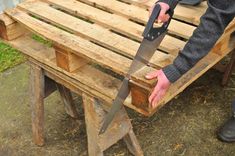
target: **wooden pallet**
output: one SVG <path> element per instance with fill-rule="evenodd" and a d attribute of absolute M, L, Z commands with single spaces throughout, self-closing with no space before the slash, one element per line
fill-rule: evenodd
<path fill-rule="evenodd" d="M 141 35 L 148 18 L 148 11 L 145 9 L 152 6 L 155 0 L 151 0 L 146 3 L 137 3 L 133 0 L 51 0 L 29 0 L 20 4 L 16 8 L 8 10 L 0 18 L 0 35 L 12 45 L 33 59 L 38 60 L 47 67 L 54 68 L 58 73 L 63 73 L 69 76 L 71 80 L 80 82 L 84 91 L 101 98 L 110 103 L 114 99 L 121 82 L 121 80 L 102 69 L 95 67 L 94 63 L 119 75 L 125 76 L 142 39 Z M 130 82 L 131 92 L 130 96 L 126 100 L 125 105 L 147 116 L 151 115 L 155 112 L 162 106 L 177 95 L 235 48 L 230 43 L 232 34 L 235 28 L 235 21 L 229 25 L 224 34 L 209 54 L 203 59 L 191 70 L 175 83 L 171 87 L 164 99 L 160 103 L 159 107 L 154 109 L 149 106 L 148 97 L 156 82 L 147 80 L 144 77 L 147 73 L 165 66 L 171 63 L 186 43 L 199 23 L 200 18 L 207 8 L 206 2 L 203 2 L 199 7 L 193 7 L 177 6 L 174 17 L 169 27 L 169 32 L 156 52 L 150 62 L 150 66 L 145 67 L 133 74 Z M 37 43 L 29 37 L 22 34 L 29 34 L 26 32 L 31 32 L 39 35 L 52 42 L 52 49 Z M 35 50 L 31 52 L 28 47 Z"/>

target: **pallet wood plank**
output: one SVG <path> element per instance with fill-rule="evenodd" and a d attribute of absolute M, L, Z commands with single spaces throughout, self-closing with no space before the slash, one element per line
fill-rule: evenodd
<path fill-rule="evenodd" d="M 64 13 L 48 6 L 47 4 L 39 2 L 34 2 L 36 3 L 23 3 L 17 6 L 23 9 L 29 13 L 41 18 L 44 20 L 68 30 L 94 42 L 113 50 L 124 55 L 128 57 L 132 57 L 133 58 L 138 49 L 139 45 L 139 43 L 113 33 L 108 30 L 97 25 L 88 23 L 84 21 L 71 16 Z M 165 54 L 157 50 L 153 57 L 150 61 L 151 62 L 149 63 L 155 67 L 163 67 L 173 60 L 173 56 Z M 175 51 L 177 54 L 178 50 L 179 49 L 172 49 L 172 53 Z M 53 14 L 53 16 L 50 15 Z"/>
<path fill-rule="evenodd" d="M 65 0 L 67 1 L 59 0 L 44 0 L 58 8 L 59 8 L 76 16 L 84 18 L 87 20 L 92 21 L 98 24 L 108 28 L 124 35 L 139 41 L 141 41 L 143 37 L 142 38 L 143 29 L 144 31 L 144 26 L 142 26 L 133 22 L 132 22 L 127 19 L 115 14 L 111 14 L 102 10 L 93 7 L 77 1 L 75 0 Z M 173 37 L 167 35 L 164 39 L 159 48 L 165 51 L 170 53 L 171 51 L 169 50 L 174 49 L 182 49 L 185 44 L 186 43 L 182 41 Z M 176 43 L 174 44 L 168 44 L 170 43 Z"/>
<path fill-rule="evenodd" d="M 184 21 L 185 18 L 186 19 L 191 19 L 189 20 L 185 20 L 185 21 L 189 23 L 189 24 L 184 23 L 184 25 L 182 25 L 183 23 L 176 20 L 177 22 L 173 19 L 169 27 L 170 32 L 171 31 L 176 31 L 177 35 L 178 36 L 185 37 L 186 39 L 190 38 L 192 34 L 196 27 L 196 26 L 189 25 L 192 24 L 199 25 L 200 21 L 200 17 L 204 14 L 208 6 L 206 1 L 204 1 L 198 6 L 193 6 L 177 5 L 175 12 L 175 15 L 180 17 L 177 19 Z M 145 11 L 145 16 L 143 16 L 144 14 L 143 10 L 138 10 L 137 12 L 137 8 L 136 8 L 132 10 L 131 7 L 133 5 L 129 5 L 129 7 L 123 7 L 127 4 L 121 4 L 121 1 L 113 0 L 111 1 L 115 1 L 111 4 L 105 0 L 97 0 L 99 1 L 91 0 L 78 0 L 91 5 L 103 7 L 103 9 L 109 9 L 107 10 L 112 11 L 115 13 L 124 15 L 128 15 L 128 17 L 132 17 L 139 18 L 139 20 L 144 19 L 145 19 L 146 22 L 148 20 L 148 16 L 146 14 L 147 12 Z M 129 3 L 140 4 L 137 6 L 142 6 L 146 5 L 150 7 L 155 3 L 155 0 L 151 1 L 147 1 L 143 3 L 138 3 L 134 0 L 121 0 Z M 225 30 L 224 34 L 228 34 L 232 31 L 234 30 L 235 21 L 233 20 Z M 115 7 L 111 7 L 112 4 L 115 4 Z M 219 39 L 223 41 L 223 36 Z M 182 34 L 187 33 L 187 35 L 185 36 Z M 173 42 L 168 42 L 168 46 L 171 43 Z M 142 12 L 139 16 L 138 12 Z M 193 22 L 192 21 L 196 21 L 196 24 Z M 171 24 L 173 28 L 171 28 Z M 147 20 L 146 19 L 147 16 Z"/>
<path fill-rule="evenodd" d="M 199 25 L 200 21 L 200 17 L 203 15 L 207 8 L 207 1 L 203 2 L 198 6 L 187 6 L 178 4 L 175 10 L 174 18 L 177 19 L 190 23 L 195 25 Z M 139 6 L 144 8 L 147 9 L 153 6 L 156 1 L 157 0 L 149 0 L 142 3 L 138 3 L 138 1 L 134 0 L 120 0 L 126 2 L 127 2 L 131 4 Z"/>
<path fill-rule="evenodd" d="M 16 22 L 15 21 L 5 14 L 3 13 L 1 13 L 0 15 L 0 19 L 3 23 L 4 22 L 5 25 L 7 26 L 12 24 Z"/>
<path fill-rule="evenodd" d="M 133 5 L 129 5 L 119 1 L 115 0 L 81 0 L 79 1 L 95 6 L 93 7 L 98 7 L 109 11 L 116 14 L 121 15 L 128 18 L 141 23 L 146 24 L 149 18 L 149 12 L 146 10 L 139 7 Z M 170 24 L 168 28 L 169 29 L 169 33 L 182 37 L 186 39 L 189 39 L 196 27 L 179 21 L 172 19 Z"/>
<path fill-rule="evenodd" d="M 58 47 L 63 48 L 79 56 L 80 56 L 97 63 L 118 73 L 123 75 L 126 74 L 132 61 L 129 59 L 115 53 L 111 52 L 111 51 L 101 47 L 81 38 L 67 32 L 63 31 L 58 28 L 49 25 L 41 21 L 35 19 L 25 13 L 21 11 L 16 9 L 13 9 L 6 12 L 17 21 L 21 23 L 27 28 L 36 33 L 43 36 L 47 39 L 54 42 Z M 141 83 L 145 85 L 149 83 L 144 77 L 144 75 L 141 75 L 143 76 L 137 78 L 133 76 L 132 79 Z M 145 67 L 146 69 L 152 67 Z"/>
<path fill-rule="evenodd" d="M 25 29 L 18 23 L 13 20 L 8 16 L 4 13 L 3 13 L 1 14 L 0 15 L 0 37 L 6 40 L 12 40 L 18 37 L 23 35 L 25 33 Z"/>

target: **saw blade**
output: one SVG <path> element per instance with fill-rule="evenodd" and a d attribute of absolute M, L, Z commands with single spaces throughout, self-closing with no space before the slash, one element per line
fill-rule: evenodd
<path fill-rule="evenodd" d="M 100 134 L 104 133 L 115 116 L 115 115 L 121 108 L 125 100 L 129 94 L 130 93 L 130 89 L 128 84 L 130 79 L 131 75 L 147 65 L 162 41 L 166 34 L 167 33 L 164 33 L 159 36 L 159 37 L 152 41 L 146 40 L 148 39 L 143 39 L 134 59 L 130 67 L 127 75 L 124 79 L 116 97 L 114 100 L 111 108 L 104 120 L 104 122 L 102 126 L 99 134 Z"/>

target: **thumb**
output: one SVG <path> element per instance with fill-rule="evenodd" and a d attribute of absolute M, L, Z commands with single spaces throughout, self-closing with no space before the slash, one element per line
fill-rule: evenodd
<path fill-rule="evenodd" d="M 146 79 L 153 79 L 158 77 L 159 73 L 158 69 L 157 71 L 155 71 L 146 75 L 146 77 L 145 75 Z"/>

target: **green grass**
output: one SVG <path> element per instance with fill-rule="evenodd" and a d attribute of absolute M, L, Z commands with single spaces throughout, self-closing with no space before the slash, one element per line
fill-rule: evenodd
<path fill-rule="evenodd" d="M 32 39 L 33 39 L 49 47 L 52 47 L 52 42 L 49 41 L 40 36 L 34 34 L 32 35 Z"/>
<path fill-rule="evenodd" d="M 0 40 L 0 72 L 2 72 L 7 69 L 19 64 L 25 61 L 26 59 L 23 54 L 22 54 L 18 51 L 10 46 L 4 43 Z M 53 46 L 52 45 L 52 43 L 37 35 L 33 34 L 32 37 L 35 40 L 49 47 Z"/>
<path fill-rule="evenodd" d="M 24 56 L 18 51 L 14 49 L 8 45 L 4 43 L 1 40 L 0 43 L 0 72 L 1 72 L 16 65 L 21 63 L 25 61 L 26 60 Z"/>

